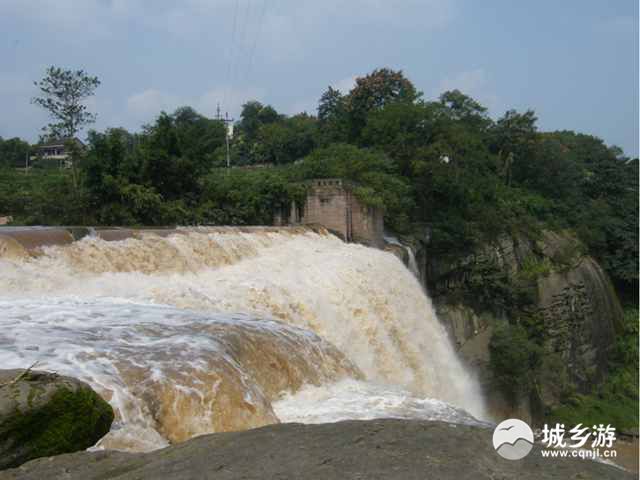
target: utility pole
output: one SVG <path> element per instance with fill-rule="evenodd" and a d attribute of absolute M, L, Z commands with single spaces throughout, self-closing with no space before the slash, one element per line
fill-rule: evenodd
<path fill-rule="evenodd" d="M 228 113 L 229 112 L 225 112 L 225 118 L 221 120 L 224 122 L 225 127 L 226 149 L 226 162 L 227 168 L 230 168 L 230 142 L 231 132 L 230 125 L 232 125 L 234 120 L 233 118 L 229 118 Z M 218 116 L 219 114 L 219 107 L 218 109 Z"/>

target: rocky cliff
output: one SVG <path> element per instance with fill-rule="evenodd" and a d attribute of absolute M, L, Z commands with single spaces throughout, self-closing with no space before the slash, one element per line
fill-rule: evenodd
<path fill-rule="evenodd" d="M 561 401 L 575 392 L 585 393 L 606 374 L 609 352 L 622 318 L 622 310 L 609 278 L 597 262 L 587 254 L 581 243 L 569 232 L 553 232 L 547 231 L 534 238 L 511 236 L 481 247 L 464 256 L 448 257 L 429 254 L 428 243 L 413 240 L 421 278 L 433 299 L 440 317 L 445 323 L 462 357 L 478 372 L 492 412 L 497 418 L 514 415 L 536 422 Z M 523 383 L 522 388 L 514 388 L 518 382 Z"/>

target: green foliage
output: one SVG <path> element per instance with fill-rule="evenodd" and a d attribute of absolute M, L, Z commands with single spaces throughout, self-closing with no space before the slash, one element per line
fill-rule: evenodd
<path fill-rule="evenodd" d="M 44 128 L 47 135 L 53 138 L 73 138 L 85 126 L 95 122 L 96 115 L 88 111 L 87 107 L 83 103 L 87 98 L 93 95 L 100 82 L 97 77 L 89 76 L 83 70 L 71 71 L 52 66 L 46 70 L 46 76 L 39 81 L 34 83 L 40 91 L 40 96 L 32 98 L 32 103 L 44 108 L 54 121 Z"/>
<path fill-rule="evenodd" d="M 528 256 L 523 262 L 519 275 L 526 280 L 535 280 L 540 277 L 549 275 L 553 270 L 553 266 L 549 258 L 547 257 L 540 259 L 534 256 Z"/>
<path fill-rule="evenodd" d="M 541 347 L 530 340 L 527 332 L 521 325 L 513 325 L 502 323 L 497 325 L 492 335 L 489 346 L 490 356 L 490 365 L 498 385 L 512 402 L 516 403 L 520 395 L 527 393 L 527 389 L 531 387 L 536 374 L 541 364 L 543 355 Z"/>
<path fill-rule="evenodd" d="M 22 225 L 41 225 L 82 224 L 87 223 L 87 219 L 83 217 L 84 205 L 84 199 L 80 198 L 77 202 L 71 202 L 73 189 L 70 171 L 31 169 L 28 174 L 14 169 L 0 169 L 0 215 L 12 215 L 15 224 Z"/>
<path fill-rule="evenodd" d="M 480 310 L 501 313 L 507 313 L 512 318 L 521 318 L 523 313 L 535 300 L 535 293 L 529 278 L 522 276 L 518 278 L 512 278 L 498 262 L 485 251 L 481 254 L 475 257 L 462 268 L 463 278 L 461 295 L 464 299 L 466 304 L 474 305 Z"/>
<path fill-rule="evenodd" d="M 449 120 L 460 122 L 468 128 L 475 130 L 483 130 L 487 128 L 491 125 L 491 121 L 488 117 L 486 108 L 470 97 L 457 90 L 444 92 L 440 97 L 440 104 L 445 108 L 444 113 Z"/>
<path fill-rule="evenodd" d="M 29 143 L 17 138 L 18 137 L 4 140 L 0 136 L 0 168 L 24 168 L 26 164 L 26 159 L 30 151 L 30 147 Z"/>
<path fill-rule="evenodd" d="M 199 114 L 190 107 L 181 107 L 175 111 L 172 117 L 177 139 L 178 148 L 182 156 L 189 158 L 192 162 L 197 174 L 202 174 L 208 172 L 212 165 L 214 160 L 213 153 L 217 148 L 222 147 L 225 143 L 226 130 L 223 122 L 218 120 L 213 120 Z"/>
<path fill-rule="evenodd" d="M 214 171 L 205 179 L 202 200 L 197 212 L 198 223 L 231 225 L 271 225 L 275 213 L 288 206 L 292 200 L 300 201 L 304 195 L 304 185 L 294 183 L 290 180 L 289 171 L 282 169 L 219 169 Z"/>
<path fill-rule="evenodd" d="M 250 101 L 243 105 L 241 115 L 241 119 L 238 125 L 239 129 L 245 134 L 248 141 L 254 141 L 261 126 L 267 125 L 279 121 L 282 117 L 278 114 L 274 108 L 269 105 L 265 106 L 257 101 Z"/>
<path fill-rule="evenodd" d="M 624 317 L 624 329 L 618 336 L 612 353 L 609 367 L 610 371 L 608 376 L 602 384 L 594 388 L 593 392 L 587 395 L 573 395 L 563 401 L 563 405 L 550 412 L 549 416 L 550 420 L 572 424 L 582 423 L 586 425 L 601 424 L 611 424 L 618 429 L 628 429 L 637 428 L 639 420 L 638 414 L 639 388 L 638 377 L 639 373 L 638 368 L 639 355 L 638 346 L 638 309 L 626 309 Z"/>
<path fill-rule="evenodd" d="M 346 98 L 346 109 L 349 121 L 349 140 L 358 141 L 361 131 L 365 127 L 368 115 L 373 112 L 395 103 L 411 103 L 417 100 L 421 95 L 407 78 L 401 72 L 385 68 L 375 70 L 366 76 L 357 78 L 355 86 Z"/>
<path fill-rule="evenodd" d="M 305 114 L 301 114 L 276 123 L 271 123 L 263 125 L 259 128 L 257 149 L 253 152 L 265 163 L 280 164 L 290 163 L 303 157 L 313 151 L 316 146 L 316 135 L 317 123 L 316 119 Z"/>
<path fill-rule="evenodd" d="M 347 109 L 346 97 L 338 90 L 328 87 L 327 91 L 323 93 L 319 101 L 318 110 L 318 119 L 320 127 L 320 144 L 324 146 L 333 143 L 340 143 L 347 142 L 350 130 Z"/>
<path fill-rule="evenodd" d="M 407 181 L 398 175 L 394 164 L 385 154 L 345 144 L 336 144 L 315 151 L 294 167 L 293 171 L 296 179 L 305 180 L 316 178 L 340 178 L 353 182 L 357 187 L 353 192 L 364 204 L 385 208 L 385 221 L 390 227 L 400 232 L 407 231 L 409 227 L 409 216 L 413 207 L 410 186 Z"/>

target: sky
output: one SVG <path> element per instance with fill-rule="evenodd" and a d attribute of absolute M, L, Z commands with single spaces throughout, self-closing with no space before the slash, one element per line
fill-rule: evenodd
<path fill-rule="evenodd" d="M 610 145 L 620 146 L 628 156 L 638 156 L 639 115 L 638 40 L 638 0 L 539 0 L 535 2 L 504 0 L 8 0 L 0 0 L 0 137 L 7 138 L 18 136 L 34 142 L 48 117 L 29 101 L 38 92 L 34 84 L 50 65 L 83 70 L 100 78 L 101 85 L 87 104 L 99 116 L 94 128 L 124 127 L 135 132 L 164 110 L 170 112 L 186 104 L 213 118 L 218 104 L 236 119 L 243 103 L 253 98 L 272 105 L 281 113 L 315 112 L 320 95 L 330 84 L 346 93 L 356 78 L 383 66 L 401 70 L 429 100 L 447 90 L 457 88 L 484 104 L 495 119 L 509 109 L 536 111 L 541 130 L 573 130 L 598 136 Z"/>

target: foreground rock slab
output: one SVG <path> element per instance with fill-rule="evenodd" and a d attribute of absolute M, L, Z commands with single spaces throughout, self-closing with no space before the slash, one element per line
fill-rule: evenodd
<path fill-rule="evenodd" d="M 112 451 L 82 452 L 35 460 L 15 469 L 0 472 L 0 479 L 65 479 L 69 480 L 126 479 L 265 479 L 393 479 L 404 480 L 519 479 L 632 479 L 632 475 L 611 466 L 580 459 L 543 459 L 537 446 L 524 460 L 514 461 L 504 460 L 492 449 L 491 430 L 436 422 L 385 419 L 368 421 L 348 421 L 321 425 L 278 424 L 247 431 L 206 435 L 160 450 L 144 454 L 132 454 Z"/>
<path fill-rule="evenodd" d="M 105 401 L 85 383 L 75 379 L 46 372 L 18 370 L 0 370 L 0 469 L 15 467 L 34 458 L 84 450 L 93 445 L 109 431 L 114 415 L 111 406 Z"/>

